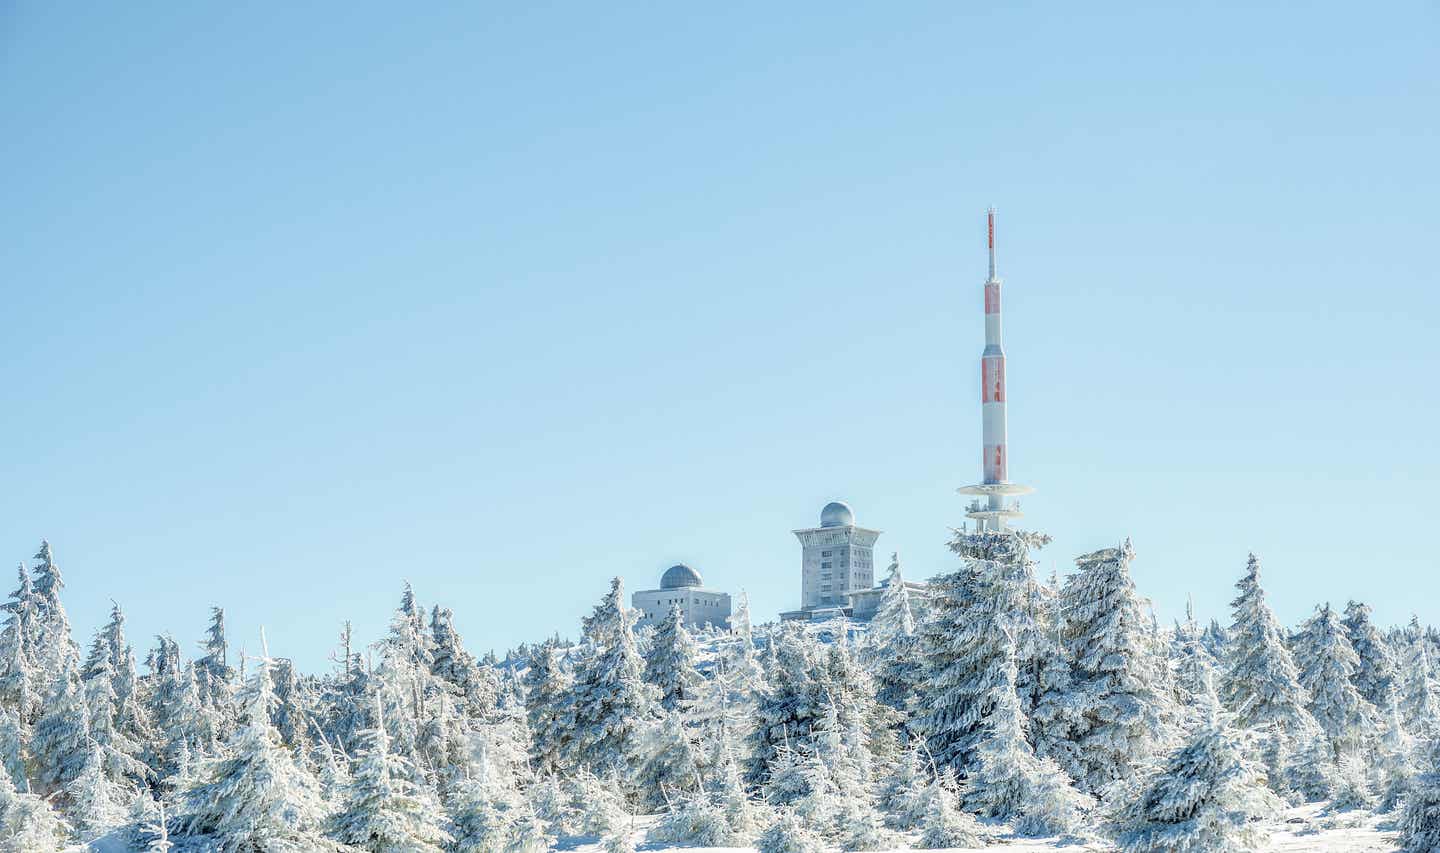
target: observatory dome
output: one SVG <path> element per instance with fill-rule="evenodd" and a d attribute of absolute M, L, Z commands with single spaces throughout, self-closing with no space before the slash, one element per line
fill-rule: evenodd
<path fill-rule="evenodd" d="M 854 524 L 854 516 L 850 507 L 842 502 L 836 501 L 827 504 L 822 510 L 820 520 L 821 527 L 832 527 L 849 526 Z"/>
<path fill-rule="evenodd" d="M 698 572 L 685 564 L 676 564 L 665 571 L 661 579 L 661 589 L 676 589 L 690 587 L 702 587 L 702 579 Z"/>

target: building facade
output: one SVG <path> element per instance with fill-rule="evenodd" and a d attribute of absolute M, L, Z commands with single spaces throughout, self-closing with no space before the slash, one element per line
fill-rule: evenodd
<path fill-rule="evenodd" d="M 849 505 L 836 501 L 828 504 L 822 509 L 819 527 L 792 531 L 802 545 L 802 611 L 849 607 L 851 593 L 869 589 L 874 585 L 874 545 L 881 532 L 857 526 Z"/>
<path fill-rule="evenodd" d="M 685 564 L 678 564 L 667 569 L 662 576 L 659 589 L 636 591 L 632 596 L 631 606 L 640 613 L 637 628 L 657 624 L 665 619 L 674 607 L 680 607 L 683 623 L 690 629 L 704 627 L 727 628 L 733 607 L 730 594 L 704 588 L 702 578 L 697 571 Z"/>

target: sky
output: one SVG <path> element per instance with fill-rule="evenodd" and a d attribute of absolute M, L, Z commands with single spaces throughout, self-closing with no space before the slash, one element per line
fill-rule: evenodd
<path fill-rule="evenodd" d="M 257 648 L 262 625 L 273 653 L 323 671 L 343 619 L 366 641 L 381 638 L 407 578 L 423 603 L 447 605 L 476 653 L 577 630 L 614 575 L 640 590 L 676 561 L 695 565 L 712 588 L 748 593 L 757 622 L 798 605 L 800 548 L 791 530 L 815 525 L 826 501 L 844 499 L 914 579 L 957 567 L 945 546 L 979 471 L 984 208 L 995 205 L 1006 314 L 1012 479 L 1033 486 L 1024 525 L 1052 534 L 1040 570 L 1068 572 L 1076 555 L 1132 538 L 1135 581 L 1165 621 L 1195 610 L 1223 620 L 1251 550 L 1280 619 L 1295 624 L 1322 601 L 1367 600 L 1381 623 L 1440 622 L 1440 567 L 1431 544 L 1440 478 L 1440 290 L 1435 263 L 1440 231 L 1440 13 L 1433 2 L 1144 4 L 741 3 L 718 4 L 9 4 L 0 5 L 0 250 L 0 554 L 18 564 L 48 538 L 67 581 L 64 599 L 81 644 L 119 602 L 140 656 L 163 631 L 194 651 L 213 605 L 225 607 L 234 647 Z"/>

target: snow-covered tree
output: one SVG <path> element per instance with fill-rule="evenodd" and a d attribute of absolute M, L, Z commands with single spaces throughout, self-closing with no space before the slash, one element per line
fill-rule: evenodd
<path fill-rule="evenodd" d="M 911 592 L 903 577 L 897 554 L 893 554 L 877 612 L 871 621 L 865 656 L 874 674 L 877 700 L 886 706 L 902 711 L 907 710 L 920 677 L 916 641 L 917 622 L 911 600 Z"/>
<path fill-rule="evenodd" d="M 922 788 L 918 803 L 923 813 L 922 832 L 917 845 L 919 849 L 976 848 L 984 846 L 986 842 L 979 825 L 972 816 L 959 809 L 953 779 L 948 771 L 943 771 Z"/>
<path fill-rule="evenodd" d="M 377 703 L 376 714 L 377 725 L 368 732 L 368 747 L 357 762 L 343 809 L 331 819 L 331 835 L 342 843 L 374 853 L 409 851 L 416 853 L 437 853 L 452 839 L 441 827 L 445 817 L 438 804 L 413 781 L 413 773 L 405 758 L 390 752 L 390 739 L 383 721 L 383 712 Z"/>
<path fill-rule="evenodd" d="M 608 593 L 586 621 L 586 634 L 593 650 L 579 665 L 572 691 L 574 715 L 572 753 L 577 764 L 617 775 L 627 782 L 639 756 L 639 734 L 656 707 L 655 691 L 644 680 L 644 662 L 637 649 L 633 632 L 634 614 L 624 607 L 623 580 L 615 578 Z"/>
<path fill-rule="evenodd" d="M 21 562 L 18 572 L 18 586 L 3 607 L 7 615 L 0 633 L 0 707 L 14 709 L 18 723 L 29 725 L 35 718 L 45 685 L 39 644 L 41 640 L 40 603 L 25 565 Z"/>
<path fill-rule="evenodd" d="M 107 776 L 105 749 L 92 739 L 82 771 L 70 784 L 67 790 L 74 827 L 82 840 L 89 841 L 125 823 L 133 793 Z"/>
<path fill-rule="evenodd" d="M 1351 680 L 1359 667 L 1359 659 L 1348 640 L 1345 627 L 1328 603 L 1318 608 L 1314 616 L 1306 621 L 1294 639 L 1294 653 L 1299 671 L 1299 681 L 1310 697 L 1308 708 L 1328 739 L 1334 756 L 1338 760 L 1357 751 L 1373 734 L 1375 710 L 1362 696 Z"/>
<path fill-rule="evenodd" d="M 1400 677 L 1400 711 L 1410 733 L 1417 738 L 1431 738 L 1440 736 L 1440 686 L 1432 676 L 1428 645 L 1418 636 L 1408 646 L 1406 658 Z"/>
<path fill-rule="evenodd" d="M 1400 821 L 1400 841 L 1402 845 L 1402 853 L 1433 853 L 1440 848 L 1440 740 L 1433 742 L 1426 757 L 1427 770 L 1414 779 Z"/>
<path fill-rule="evenodd" d="M 1260 767 L 1249 758 L 1251 746 L 1242 732 L 1227 726 L 1216 716 L 1165 761 L 1162 769 L 1149 780 L 1138 799 L 1125 805 L 1120 814 L 1118 842 L 1122 850 L 1137 853 L 1202 853 L 1258 849 L 1268 841 L 1268 834 L 1255 821 L 1275 814 L 1282 804 L 1265 785 Z"/>
<path fill-rule="evenodd" d="M 1178 701 L 1185 702 L 1200 694 L 1216 669 L 1216 662 L 1206 645 L 1203 631 L 1194 617 L 1193 602 L 1187 601 L 1185 622 L 1177 622 L 1174 634 L 1174 647 L 1173 651 L 1175 684 Z"/>
<path fill-rule="evenodd" d="M 698 745 L 684 723 L 680 712 L 671 710 L 664 713 L 643 730 L 640 737 L 640 760 L 637 768 L 636 785 L 651 806 L 660 807 L 673 797 L 689 795 L 699 790 L 701 783 L 701 768 L 703 761 Z"/>
<path fill-rule="evenodd" d="M 1003 663 L 1014 654 L 1022 712 L 1028 714 L 1044 695 L 1040 674 L 1056 649 L 1046 630 L 1046 593 L 1035 578 L 1030 551 L 1050 541 L 1046 536 L 1015 531 L 976 533 L 957 533 L 949 547 L 966 562 L 960 570 L 931 580 L 927 616 L 917 631 L 918 660 L 927 689 L 916 699 L 909 729 L 925 738 L 933 756 L 942 765 L 964 770 L 979 737 L 982 721 L 996 705 Z"/>
<path fill-rule="evenodd" d="M 683 613 L 679 605 L 673 605 L 670 611 L 657 627 L 645 658 L 645 680 L 659 689 L 660 703 L 664 710 L 671 711 L 696 698 L 702 678 L 696 667 L 698 647 L 684 624 Z"/>
<path fill-rule="evenodd" d="M 221 852 L 265 850 L 290 851 L 324 850 L 333 847 L 320 833 L 325 810 L 314 779 L 296 764 L 269 720 L 274 704 L 271 674 L 272 664 L 265 650 L 247 684 L 244 698 L 245 712 L 226 755 L 208 760 L 199 770 L 194 784 L 184 792 L 185 813 L 180 820 L 180 836 L 203 839 Z"/>
<path fill-rule="evenodd" d="M 69 836 L 69 828 L 47 799 L 28 792 L 18 792 L 8 777 L 0 775 L 0 851 L 7 853 L 31 853 L 35 851 L 57 851 L 66 846 Z"/>
<path fill-rule="evenodd" d="M 200 699 L 214 723 L 218 740 L 227 740 L 234 728 L 238 711 L 236 704 L 235 689 L 236 672 L 229 664 L 224 612 L 221 607 L 212 607 L 210 624 L 206 632 L 206 638 L 202 643 L 203 655 L 194 662 Z"/>
<path fill-rule="evenodd" d="M 761 835 L 756 843 L 757 853 L 824 853 L 824 844 L 817 835 L 806 826 L 791 809 L 782 809 L 775 820 Z"/>
<path fill-rule="evenodd" d="M 1073 663 L 1082 724 L 1075 736 L 1083 773 L 1075 779 L 1083 791 L 1099 792 L 1114 781 L 1127 777 L 1170 741 L 1174 707 L 1159 674 L 1164 661 L 1146 651 L 1151 639 L 1128 568 L 1134 553 L 1128 540 L 1117 548 L 1106 548 L 1076 559 L 1079 571 L 1068 578 L 1059 601 L 1064 615 L 1062 637 Z"/>
<path fill-rule="evenodd" d="M 1351 600 L 1347 605 L 1343 621 L 1347 637 L 1358 658 L 1358 662 L 1352 680 L 1362 697 L 1378 709 L 1386 708 L 1395 689 L 1396 665 L 1394 654 L 1388 643 L 1371 621 L 1369 605 Z"/>
<path fill-rule="evenodd" d="M 1021 835 L 1082 835 L 1086 829 L 1086 813 L 1093 804 L 1087 797 L 1074 789 L 1069 779 L 1053 761 L 1036 757 L 1024 737 L 1024 720 L 1014 688 L 1015 666 L 1012 658 L 1000 664 L 1000 689 L 996 691 L 995 705 L 985 719 L 965 787 L 964 798 L 968 808 L 982 815 L 1013 823 Z"/>
<path fill-rule="evenodd" d="M 59 596 L 65 585 L 59 567 L 54 561 L 52 549 L 48 541 L 43 541 L 34 558 L 36 562 L 31 571 L 36 606 L 35 611 L 38 627 L 35 648 L 44 683 L 51 684 L 59 674 L 74 672 L 78 667 L 80 652 L 72 637 L 70 622 Z"/>
<path fill-rule="evenodd" d="M 65 788 L 79 775 L 88 753 L 88 725 L 86 705 L 73 672 L 61 672 L 50 686 L 42 715 L 34 726 L 29 749 L 32 770 L 31 781 L 36 791 L 47 796 Z"/>
<path fill-rule="evenodd" d="M 479 719 L 493 710 L 499 698 L 499 684 L 492 669 L 479 664 L 471 653 L 464 648 L 463 640 L 454 626 L 452 610 L 436 606 L 432 609 L 431 622 L 432 648 L 432 672 L 450 687 L 464 716 Z"/>
<path fill-rule="evenodd" d="M 1237 727 L 1275 729 L 1294 743 L 1313 737 L 1318 727 L 1308 710 L 1309 697 L 1299 680 L 1299 672 L 1284 639 L 1283 631 L 1266 601 L 1259 577 L 1259 559 L 1250 554 L 1246 574 L 1236 585 L 1241 592 L 1232 603 L 1234 619 L 1229 638 L 1229 665 L 1219 691 L 1228 709 L 1234 713 Z"/>
<path fill-rule="evenodd" d="M 527 723 L 532 734 L 531 745 L 531 758 L 535 771 L 543 775 L 553 774 L 562 770 L 569 748 L 573 728 L 572 717 L 573 711 L 568 702 L 573 681 L 565 665 L 561 650 L 550 644 L 544 644 L 532 654 L 523 680 Z"/>

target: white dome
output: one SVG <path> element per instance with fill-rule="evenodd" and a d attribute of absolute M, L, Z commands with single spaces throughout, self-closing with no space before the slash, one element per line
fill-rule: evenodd
<path fill-rule="evenodd" d="M 827 504 L 822 510 L 820 520 L 821 527 L 837 527 L 854 525 L 854 515 L 850 507 L 842 502 L 836 501 Z"/>

